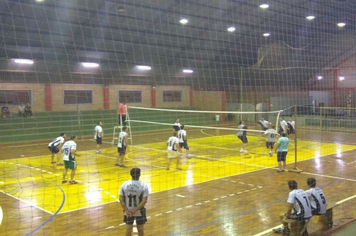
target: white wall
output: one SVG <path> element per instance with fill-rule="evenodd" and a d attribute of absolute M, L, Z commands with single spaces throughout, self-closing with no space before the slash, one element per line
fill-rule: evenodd
<path fill-rule="evenodd" d="M 316 106 L 319 106 L 319 103 L 324 103 L 324 106 L 327 107 L 331 106 L 330 102 L 331 100 L 331 92 L 329 91 L 309 91 L 309 96 L 313 98 L 311 99 L 316 101 Z"/>

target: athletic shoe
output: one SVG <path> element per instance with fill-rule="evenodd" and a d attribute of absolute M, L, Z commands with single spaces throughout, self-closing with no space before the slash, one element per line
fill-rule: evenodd
<path fill-rule="evenodd" d="M 57 166 L 63 166 L 63 164 L 61 163 L 57 163 Z"/>
<path fill-rule="evenodd" d="M 183 170 L 179 167 L 177 167 L 176 170 Z"/>
<path fill-rule="evenodd" d="M 102 152 L 100 151 L 96 151 L 96 154 L 102 154 Z"/>
<path fill-rule="evenodd" d="M 78 184 L 76 181 L 72 180 L 68 183 L 73 184 Z"/>
<path fill-rule="evenodd" d="M 273 228 L 273 232 L 277 233 L 281 233 L 281 234 L 285 233 L 285 229 L 282 227 L 274 229 Z"/>
<path fill-rule="evenodd" d="M 281 172 L 285 172 L 285 170 L 281 170 Z"/>
<path fill-rule="evenodd" d="M 247 153 L 247 150 L 245 149 L 243 149 L 243 153 Z"/>
<path fill-rule="evenodd" d="M 52 160 L 51 164 L 55 164 L 57 162 L 53 161 Z"/>
<path fill-rule="evenodd" d="M 241 147 L 240 152 L 244 152 L 244 148 L 243 150 Z"/>
<path fill-rule="evenodd" d="M 269 156 L 272 157 L 273 153 L 271 152 L 269 152 Z"/>
<path fill-rule="evenodd" d="M 120 164 L 115 163 L 115 166 L 120 166 Z"/>
<path fill-rule="evenodd" d="M 120 167 L 127 168 L 127 165 L 126 167 L 123 163 L 121 166 L 120 164 Z"/>
<path fill-rule="evenodd" d="M 276 173 L 282 173 L 282 171 L 281 170 L 277 170 Z"/>
<path fill-rule="evenodd" d="M 67 181 L 66 180 L 62 180 L 62 184 L 67 183 Z"/>
<path fill-rule="evenodd" d="M 191 159 L 193 157 L 187 156 L 186 157 L 187 159 Z"/>

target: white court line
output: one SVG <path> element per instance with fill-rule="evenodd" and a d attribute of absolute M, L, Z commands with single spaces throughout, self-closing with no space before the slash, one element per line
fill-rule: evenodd
<path fill-rule="evenodd" d="M 203 131 L 203 129 L 202 129 L 199 131 L 205 135 L 209 136 L 213 136 L 214 138 L 215 135 L 208 134 Z"/>
<path fill-rule="evenodd" d="M 301 172 L 302 174 L 313 175 L 322 177 L 326 177 L 336 179 L 344 180 L 349 181 L 356 182 L 356 179 L 348 179 L 346 178 L 333 176 L 320 174 L 314 173 L 305 172 Z"/>
<path fill-rule="evenodd" d="M 355 198 L 356 198 L 356 195 L 349 197 L 337 202 L 336 201 L 336 205 L 338 205 L 342 203 L 352 199 Z"/>

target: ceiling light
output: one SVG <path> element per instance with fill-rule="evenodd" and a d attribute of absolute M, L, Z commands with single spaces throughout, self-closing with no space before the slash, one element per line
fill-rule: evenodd
<path fill-rule="evenodd" d="M 117 11 L 120 12 L 125 12 L 125 8 L 121 6 L 117 8 Z"/>
<path fill-rule="evenodd" d="M 306 18 L 307 20 L 311 20 L 315 19 L 315 16 L 309 15 L 311 16 L 307 16 Z"/>
<path fill-rule="evenodd" d="M 337 24 L 337 26 L 342 27 L 343 27 L 347 24 L 345 23 L 341 22 Z"/>
<path fill-rule="evenodd" d="M 230 32 L 233 32 L 237 29 L 234 27 L 229 27 L 227 30 Z"/>
<path fill-rule="evenodd" d="M 184 18 L 180 20 L 180 23 L 183 24 L 183 25 L 188 23 L 188 20 Z"/>
<path fill-rule="evenodd" d="M 43 2 L 43 0 L 36 0 L 36 2 Z"/>
<path fill-rule="evenodd" d="M 339 79 L 341 81 L 345 80 L 345 77 L 344 76 L 340 76 Z"/>
<path fill-rule="evenodd" d="M 321 76 L 316 77 L 319 79 L 317 80 L 322 80 L 324 78 Z"/>
<path fill-rule="evenodd" d="M 261 4 L 259 7 L 263 9 L 265 9 L 269 8 L 269 5 L 267 4 Z"/>
<path fill-rule="evenodd" d="M 81 65 L 84 67 L 91 68 L 95 68 L 99 67 L 99 64 L 95 63 L 86 62 L 82 62 Z"/>
<path fill-rule="evenodd" d="M 263 36 L 265 37 L 269 37 L 270 35 L 270 33 L 264 33 Z"/>
<path fill-rule="evenodd" d="M 189 74 L 193 73 L 193 70 L 189 69 L 185 69 L 184 68 L 183 73 L 191 73 Z"/>
<path fill-rule="evenodd" d="M 151 67 L 149 66 L 141 65 L 137 65 L 139 66 L 135 66 L 140 70 L 151 70 Z"/>
<path fill-rule="evenodd" d="M 27 64 L 31 65 L 35 62 L 33 60 L 25 59 L 15 59 L 14 62 L 20 64 Z"/>

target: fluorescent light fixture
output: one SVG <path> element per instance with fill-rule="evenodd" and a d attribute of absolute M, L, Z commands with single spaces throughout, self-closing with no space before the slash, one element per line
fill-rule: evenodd
<path fill-rule="evenodd" d="M 345 77 L 344 76 L 340 76 L 339 79 L 341 81 L 345 80 Z"/>
<path fill-rule="evenodd" d="M 31 65 L 35 62 L 33 60 L 25 59 L 15 59 L 14 62 L 20 64 L 26 64 Z"/>
<path fill-rule="evenodd" d="M 322 76 L 318 76 L 317 78 L 318 80 L 322 80 L 324 78 Z"/>
<path fill-rule="evenodd" d="M 188 23 L 188 20 L 184 18 L 180 20 L 180 23 L 183 24 L 183 25 Z"/>
<path fill-rule="evenodd" d="M 227 30 L 230 32 L 233 32 L 237 29 L 234 27 L 229 27 Z"/>
<path fill-rule="evenodd" d="M 146 71 L 151 70 L 151 67 L 149 66 L 141 65 L 137 65 L 139 66 L 135 66 L 140 70 L 148 70 Z"/>
<path fill-rule="evenodd" d="M 339 27 L 343 27 L 347 24 L 345 23 L 341 22 L 336 25 Z"/>
<path fill-rule="evenodd" d="M 267 4 L 261 4 L 259 7 L 263 9 L 265 9 L 269 8 L 269 5 Z"/>
<path fill-rule="evenodd" d="M 95 63 L 86 62 L 82 62 L 81 65 L 84 67 L 91 68 L 95 68 L 99 67 L 99 64 Z"/>
<path fill-rule="evenodd" d="M 190 73 L 190 74 L 194 72 L 193 70 L 189 69 L 183 69 L 183 73 Z"/>
<path fill-rule="evenodd" d="M 36 2 L 43 2 L 45 0 L 36 0 Z"/>
<path fill-rule="evenodd" d="M 264 33 L 263 36 L 265 37 L 269 37 L 270 35 L 270 33 Z"/>
<path fill-rule="evenodd" d="M 315 16 L 309 15 L 311 16 L 307 16 L 306 18 L 307 20 L 311 20 L 315 19 Z"/>

